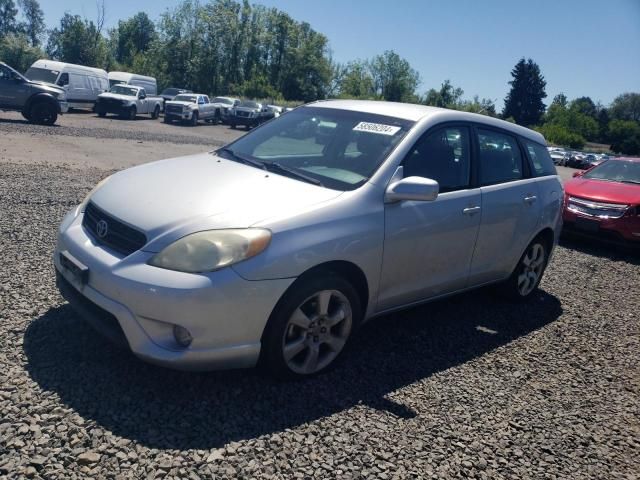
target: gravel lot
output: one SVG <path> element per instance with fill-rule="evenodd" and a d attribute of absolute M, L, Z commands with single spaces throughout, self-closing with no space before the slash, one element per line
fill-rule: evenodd
<path fill-rule="evenodd" d="M 195 374 L 175 372 L 147 365 L 102 340 L 72 312 L 56 292 L 51 261 L 57 226 L 64 213 L 109 171 L 93 157 L 68 159 L 68 163 L 82 168 L 13 160 L 6 150 L 0 162 L 0 457 L 0 477 L 65 478 L 513 478 L 638 478 L 640 467 L 640 294 L 640 257 L 620 251 L 576 241 L 558 247 L 536 300 L 527 306 L 510 305 L 483 290 L 375 320 L 362 330 L 339 369 L 302 383 L 278 383 L 254 370 Z M 61 128 L 102 129 L 73 125 L 75 115 L 66 115 L 54 135 L 38 127 L 0 121 L 0 150 L 7 148 L 5 131 L 14 135 L 12 144 L 45 148 Z M 145 137 L 159 151 L 168 151 L 173 144 Z M 103 133 L 82 131 L 78 134 L 96 138 Z M 223 127 L 202 127 L 196 130 L 224 131 Z M 152 135 L 143 128 L 131 135 Z M 129 155 L 140 161 L 138 149 Z"/>

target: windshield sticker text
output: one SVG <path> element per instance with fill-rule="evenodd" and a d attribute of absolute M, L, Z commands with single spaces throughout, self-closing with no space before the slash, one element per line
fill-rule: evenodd
<path fill-rule="evenodd" d="M 374 133 L 384 135 L 393 136 L 402 128 L 398 126 L 393 126 L 381 124 L 364 122 L 360 122 L 352 129 L 355 131 Z"/>

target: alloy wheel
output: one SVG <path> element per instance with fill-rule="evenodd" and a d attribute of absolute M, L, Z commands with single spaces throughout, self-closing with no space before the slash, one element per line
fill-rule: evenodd
<path fill-rule="evenodd" d="M 545 247 L 540 243 L 533 243 L 526 252 L 522 259 L 520 267 L 520 272 L 517 278 L 517 283 L 518 293 L 523 297 L 529 295 L 537 286 L 541 278 L 545 264 Z"/>
<path fill-rule="evenodd" d="M 290 370 L 298 374 L 307 375 L 320 371 L 333 362 L 344 348 L 351 332 L 353 321 L 353 315 L 350 303 L 346 296 L 337 290 L 322 290 L 309 297 L 300 304 L 291 315 L 286 326 L 282 344 L 282 352 L 284 360 Z"/>

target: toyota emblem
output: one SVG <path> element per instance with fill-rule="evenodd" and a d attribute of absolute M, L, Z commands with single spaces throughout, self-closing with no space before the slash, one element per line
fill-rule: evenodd
<path fill-rule="evenodd" d="M 108 231 L 108 224 L 105 220 L 101 220 L 97 222 L 96 227 L 96 232 L 99 238 L 103 238 L 107 235 Z"/>

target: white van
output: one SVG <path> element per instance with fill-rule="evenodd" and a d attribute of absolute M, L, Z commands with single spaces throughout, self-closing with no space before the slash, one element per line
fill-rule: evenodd
<path fill-rule="evenodd" d="M 155 78 L 126 72 L 113 71 L 108 73 L 109 87 L 111 87 L 116 84 L 125 84 L 134 86 L 143 87 L 148 96 L 153 96 L 157 95 L 157 82 Z"/>
<path fill-rule="evenodd" d="M 32 81 L 41 81 L 61 86 L 65 89 L 69 107 L 83 109 L 93 109 L 98 95 L 110 89 L 107 72 L 101 69 L 42 59 L 37 61 L 26 71 L 25 76 Z"/>

